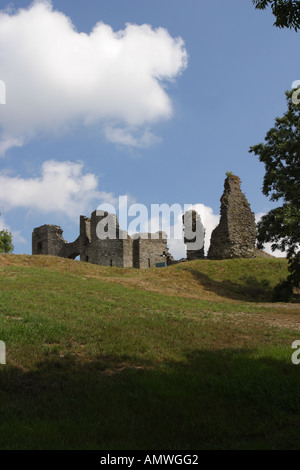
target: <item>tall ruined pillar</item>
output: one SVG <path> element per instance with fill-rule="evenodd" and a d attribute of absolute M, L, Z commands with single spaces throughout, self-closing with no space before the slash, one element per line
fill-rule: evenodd
<path fill-rule="evenodd" d="M 219 224 L 212 232 L 210 246 L 208 253 L 208 258 L 213 259 L 244 258 L 250 258 L 254 257 L 256 236 L 256 228 L 255 217 L 245 196 L 242 192 L 240 187 L 241 181 L 239 177 L 234 175 L 230 175 L 225 179 L 223 196 L 221 198 L 221 216 Z"/>
<path fill-rule="evenodd" d="M 184 242 L 187 248 L 187 260 L 204 259 L 204 242 L 205 230 L 201 221 L 199 214 L 194 210 L 190 210 L 185 212 L 182 218 L 184 229 Z"/>

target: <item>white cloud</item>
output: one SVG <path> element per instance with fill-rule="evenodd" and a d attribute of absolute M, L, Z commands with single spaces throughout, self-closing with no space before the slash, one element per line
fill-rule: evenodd
<path fill-rule="evenodd" d="M 106 137 L 110 142 L 123 146 L 128 147 L 141 148 L 145 148 L 150 146 L 161 141 L 159 137 L 155 135 L 147 128 L 143 130 L 126 127 L 127 128 L 114 127 L 109 125 L 104 128 L 104 133 Z"/>
<path fill-rule="evenodd" d="M 255 220 L 256 224 L 259 222 L 262 217 L 263 216 L 268 212 L 260 212 L 256 214 L 255 215 Z"/>
<path fill-rule="evenodd" d="M 50 160 L 43 163 L 40 177 L 30 178 L 26 179 L 19 176 L 13 177 L 4 172 L 0 172 L 0 205 L 7 210 L 22 207 L 28 209 L 33 209 L 41 213 L 59 212 L 65 214 L 71 218 L 75 217 L 94 206 L 97 200 L 97 203 L 105 201 L 114 203 L 115 200 L 112 194 L 97 190 L 98 184 L 96 176 L 90 173 L 83 174 L 83 163 L 59 162 Z"/>
<path fill-rule="evenodd" d="M 6 152 L 8 150 L 13 147 L 19 147 L 23 146 L 23 140 L 18 138 L 15 138 L 10 136 L 6 136 L 2 139 L 4 140 L 0 140 L 0 156 L 3 156 Z M 1 132 L 0 130 L 0 134 L 1 136 Z"/>
<path fill-rule="evenodd" d="M 16 12 L 0 11 L 0 63 L 1 79 L 6 83 L 6 105 L 1 107 L 0 122 L 0 151 L 4 152 L 12 146 L 19 146 L 38 135 L 55 134 L 63 133 L 79 123 L 87 125 L 99 125 L 108 139 L 114 142 L 137 147 L 149 145 L 156 139 L 149 130 L 150 125 L 160 120 L 171 118 L 173 111 L 171 99 L 166 91 L 166 81 L 172 81 L 187 67 L 187 55 L 182 38 L 172 38 L 166 29 L 160 28 L 154 30 L 150 25 L 127 24 L 124 30 L 116 32 L 108 25 L 98 22 L 89 34 L 77 32 L 70 19 L 64 14 L 53 9 L 50 1 L 37 1 L 26 9 L 21 9 Z"/>
<path fill-rule="evenodd" d="M 24 237 L 22 236 L 20 231 L 17 231 L 11 230 L 10 226 L 6 224 L 4 219 L 1 215 L 0 220 L 0 231 L 3 230 L 8 230 L 12 235 L 13 243 L 26 243 L 26 241 Z"/>

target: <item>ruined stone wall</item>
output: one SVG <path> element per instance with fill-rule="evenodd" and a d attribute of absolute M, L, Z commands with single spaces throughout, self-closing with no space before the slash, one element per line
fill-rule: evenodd
<path fill-rule="evenodd" d="M 73 242 L 69 243 L 65 242 L 57 256 L 63 257 L 65 258 L 74 259 L 81 254 L 81 240 L 80 236 Z"/>
<path fill-rule="evenodd" d="M 167 240 L 165 232 L 157 232 L 156 234 L 152 234 L 146 233 L 142 234 L 138 234 L 134 237 L 133 244 L 133 266 L 137 268 L 143 269 L 155 267 L 157 263 L 168 262 L 167 255 L 169 255 L 167 244 Z"/>
<path fill-rule="evenodd" d="M 32 235 L 32 255 L 46 254 L 45 255 L 59 256 L 59 254 L 64 247 L 66 243 L 62 235 L 63 231 L 60 226 L 52 225 L 44 225 L 34 229 Z"/>
<path fill-rule="evenodd" d="M 194 210 L 190 210 L 185 212 L 182 218 L 184 230 L 184 243 L 186 244 L 187 252 L 187 260 L 190 261 L 191 260 L 204 259 L 204 244 L 205 230 L 203 225 L 201 221 L 200 215 Z"/>
<path fill-rule="evenodd" d="M 52 225 L 43 225 L 43 226 L 35 228 L 32 235 L 32 255 L 39 255 L 39 254 L 63 257 L 65 258 L 74 259 L 79 256 L 82 250 L 81 237 L 78 237 L 73 243 L 68 243 L 63 237 L 63 231 L 60 226 Z"/>
<path fill-rule="evenodd" d="M 106 266 L 131 267 L 144 269 L 154 267 L 159 263 L 165 262 L 169 265 L 175 262 L 168 250 L 166 234 L 158 231 L 155 238 L 152 234 L 138 234 L 132 238 L 124 231 L 120 230 L 116 215 L 101 211 L 94 211 L 89 218 L 80 215 L 80 235 L 73 243 L 67 243 L 62 236 L 63 232 L 59 226 L 53 225 L 44 225 L 34 229 L 32 236 L 32 253 L 74 258 L 80 255 L 80 260 Z M 232 175 L 225 180 L 224 187 L 224 192 L 221 198 L 221 216 L 219 224 L 212 233 L 208 258 L 215 259 L 238 258 L 247 258 L 255 256 L 256 227 L 254 215 L 247 200 L 240 187 L 240 178 Z M 183 217 L 184 229 L 184 241 L 187 246 L 187 260 L 204 259 L 204 239 L 205 231 L 198 213 L 192 210 L 185 213 Z M 200 237 L 202 244 L 198 247 L 193 231 Z"/>
<path fill-rule="evenodd" d="M 88 262 L 89 261 L 88 250 L 88 245 L 90 244 L 91 240 L 91 219 L 81 215 L 80 218 L 80 233 L 79 237 L 80 249 L 80 261 L 84 261 Z"/>
<path fill-rule="evenodd" d="M 112 240 L 108 239 L 104 240 L 99 240 L 99 239 L 90 244 L 88 248 L 88 261 L 94 264 L 97 264 L 105 266 L 132 267 L 132 240 L 126 240 L 118 239 Z M 129 257 L 128 254 L 125 260 L 124 255 L 125 250 L 127 254 L 129 251 Z"/>
<path fill-rule="evenodd" d="M 133 239 L 129 236 L 127 235 L 126 239 L 123 240 L 123 267 L 134 267 L 133 260 Z"/>
<path fill-rule="evenodd" d="M 99 239 L 104 236 L 111 239 L 114 237 L 118 239 L 120 235 L 120 231 L 118 222 L 117 218 L 115 214 L 111 214 L 105 211 L 100 211 L 96 210 L 91 214 L 90 223 L 90 242 L 93 243 Z"/>
<path fill-rule="evenodd" d="M 256 225 L 255 221 L 255 217 L 245 196 L 242 192 L 240 186 L 241 182 L 238 176 L 232 175 L 226 178 L 224 185 L 224 191 L 221 200 L 221 216 L 219 224 L 212 232 L 210 246 L 208 254 L 208 258 L 213 259 L 243 258 L 251 258 L 255 256 Z"/>
<path fill-rule="evenodd" d="M 107 213 L 109 212 L 94 211 L 91 215 L 90 224 L 90 242 L 86 248 L 87 257 L 88 257 L 87 261 L 96 264 L 107 266 L 132 267 L 132 241 L 125 231 L 120 231 L 116 215 Z M 108 238 L 113 236 L 117 238 L 114 239 Z"/>

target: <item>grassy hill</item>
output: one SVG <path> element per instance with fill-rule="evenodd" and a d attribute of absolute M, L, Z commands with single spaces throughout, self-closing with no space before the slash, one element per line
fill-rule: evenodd
<path fill-rule="evenodd" d="M 163 269 L 142 270 L 109 268 L 49 256 L 0 255 L 0 340 L 6 341 L 7 365 L 0 365 L 0 449 L 150 449 L 184 450 L 195 449 L 299 449 L 300 395 L 300 366 L 291 364 L 292 342 L 300 338 L 300 303 L 271 303 L 272 288 L 287 274 L 286 260 L 266 259 L 186 262 Z"/>

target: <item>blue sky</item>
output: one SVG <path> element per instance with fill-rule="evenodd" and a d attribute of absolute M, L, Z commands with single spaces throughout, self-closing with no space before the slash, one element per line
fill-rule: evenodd
<path fill-rule="evenodd" d="M 6 82 L 6 105 L 0 105 L 0 195 L 1 227 L 8 227 L 14 234 L 15 253 L 31 253 L 31 234 L 34 227 L 49 223 L 62 226 L 65 238 L 70 242 L 78 236 L 79 214 L 89 215 L 100 203 L 115 201 L 119 196 L 127 194 L 131 200 L 149 206 L 155 203 L 203 204 L 207 215 L 208 234 L 217 222 L 226 170 L 239 176 L 252 210 L 257 214 L 265 213 L 274 206 L 261 192 L 264 168 L 255 156 L 248 153 L 249 147 L 263 140 L 275 117 L 282 114 L 286 107 L 284 93 L 300 75 L 297 57 L 298 37 L 296 32 L 273 27 L 274 18 L 269 11 L 257 11 L 250 0 L 217 0 L 210 2 L 199 0 L 53 0 L 51 5 L 44 2 L 16 1 L 2 4 L 0 19 L 0 79 Z M 98 27 L 97 33 L 90 33 L 99 21 L 110 27 Z"/>

